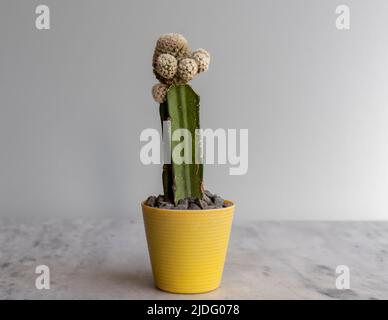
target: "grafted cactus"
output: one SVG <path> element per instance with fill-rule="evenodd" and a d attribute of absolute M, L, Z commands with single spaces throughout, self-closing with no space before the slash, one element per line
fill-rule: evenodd
<path fill-rule="evenodd" d="M 186 84 L 197 75 L 207 71 L 210 63 L 210 54 L 204 49 L 199 49 L 192 52 L 189 47 L 187 40 L 182 35 L 175 33 L 161 35 L 157 41 L 152 60 L 152 65 L 154 73 L 157 79 L 163 84 L 170 86 L 174 84 Z"/>
<path fill-rule="evenodd" d="M 162 125 L 164 121 L 169 121 L 172 134 L 178 129 L 186 129 L 190 134 L 189 136 L 191 149 L 185 151 L 191 151 L 189 163 L 176 163 L 172 155 L 172 163 L 163 165 L 163 182 L 164 198 L 172 201 L 177 205 L 180 200 L 187 198 L 193 198 L 202 199 L 204 190 L 203 185 L 203 163 L 198 163 L 198 154 L 200 151 L 199 139 L 196 139 L 196 130 L 200 128 L 199 119 L 199 97 L 187 83 L 195 77 L 199 73 L 207 71 L 210 63 L 210 55 L 205 49 L 199 49 L 193 52 L 190 51 L 187 40 L 180 34 L 173 33 L 164 35 L 158 39 L 153 56 L 153 68 L 155 76 L 161 82 L 153 87 L 153 96 L 156 102 L 160 103 L 159 109 Z M 180 141 L 171 141 L 171 149 L 173 153 Z"/>

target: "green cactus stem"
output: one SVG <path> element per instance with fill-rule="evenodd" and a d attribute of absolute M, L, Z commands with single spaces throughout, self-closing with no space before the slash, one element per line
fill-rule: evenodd
<path fill-rule="evenodd" d="M 196 152 L 199 152 L 199 141 L 196 137 L 196 129 L 200 129 L 199 118 L 199 97 L 188 84 L 184 85 L 174 85 L 170 87 L 167 93 L 167 100 L 168 116 L 171 122 L 171 129 L 172 135 L 178 129 L 187 129 L 191 135 L 191 159 L 190 163 L 185 163 L 177 164 L 172 158 L 172 176 L 173 182 L 172 187 L 172 191 L 174 195 L 174 203 L 177 204 L 180 199 L 191 197 L 202 199 L 203 193 L 203 163 L 196 163 Z M 179 141 L 171 141 L 171 150 L 173 151 L 176 146 L 182 142 Z"/>

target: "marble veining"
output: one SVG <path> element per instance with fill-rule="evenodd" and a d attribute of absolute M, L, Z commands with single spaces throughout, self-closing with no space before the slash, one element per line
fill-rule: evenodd
<path fill-rule="evenodd" d="M 22 224 L 5 220 L 0 221 L 0 299 L 388 299 L 388 222 L 254 222 L 234 225 L 221 288 L 215 291 L 199 295 L 178 295 L 165 293 L 154 288 L 142 220 L 128 220 L 116 221 L 54 220 L 40 224 L 36 223 Z M 50 290 L 36 290 L 35 285 L 35 266 L 44 264 L 50 267 L 51 285 Z M 339 265 L 347 265 L 350 270 L 350 290 L 338 290 L 335 286 L 335 268 Z"/>

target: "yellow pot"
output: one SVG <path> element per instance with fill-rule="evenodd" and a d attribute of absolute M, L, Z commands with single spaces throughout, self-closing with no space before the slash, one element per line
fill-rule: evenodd
<path fill-rule="evenodd" d="M 172 210 L 149 207 L 142 203 L 143 216 L 155 285 L 162 290 L 174 293 L 201 293 L 214 290 L 219 287 L 221 281 L 233 217 L 235 205 L 230 202 L 231 206 L 225 208 L 205 210 Z"/>

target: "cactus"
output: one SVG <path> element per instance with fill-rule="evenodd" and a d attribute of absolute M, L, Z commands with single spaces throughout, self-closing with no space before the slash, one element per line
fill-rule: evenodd
<path fill-rule="evenodd" d="M 198 70 L 198 66 L 195 59 L 190 58 L 181 59 L 178 65 L 178 75 L 179 79 L 185 83 L 193 79 L 195 75 L 196 75 Z"/>
<path fill-rule="evenodd" d="M 162 77 L 166 79 L 172 79 L 175 75 L 177 71 L 177 61 L 175 57 L 169 54 L 162 54 L 158 56 L 155 66 L 155 71 Z"/>
<path fill-rule="evenodd" d="M 168 88 L 169 87 L 165 84 L 160 83 L 156 84 L 152 87 L 152 94 L 155 101 L 159 103 L 164 103 L 166 100 L 166 96 Z"/>
<path fill-rule="evenodd" d="M 173 182 L 172 189 L 174 196 L 173 200 L 176 205 L 180 199 L 191 197 L 202 199 L 203 195 L 203 163 L 196 163 L 196 152 L 199 152 L 198 139 L 195 139 L 196 135 L 196 129 L 199 129 L 199 97 L 188 84 L 184 85 L 174 85 L 170 87 L 167 93 L 167 103 L 168 113 L 171 123 L 171 132 L 175 132 L 175 130 L 183 128 L 189 130 L 191 140 L 191 159 L 190 163 L 177 164 L 172 158 L 172 176 Z M 179 141 L 171 141 L 171 148 L 173 150 L 181 142 Z"/>
<path fill-rule="evenodd" d="M 208 70 L 210 62 L 210 55 L 206 50 L 201 49 L 191 52 L 187 41 L 182 35 L 175 33 L 161 35 L 157 41 L 152 60 L 153 73 L 159 82 L 153 91 L 153 95 L 156 102 L 160 103 L 165 101 L 164 96 L 165 90 L 163 89 L 175 84 L 186 84 L 196 76 Z"/>
<path fill-rule="evenodd" d="M 172 133 L 179 129 L 187 129 L 191 135 L 191 159 L 190 163 L 176 163 L 172 156 L 172 164 L 163 164 L 163 184 L 164 198 L 174 202 L 176 206 L 180 200 L 187 198 L 193 198 L 202 199 L 204 190 L 203 185 L 203 163 L 196 163 L 197 156 L 200 151 L 199 141 L 196 137 L 196 129 L 199 129 L 199 97 L 187 83 L 189 81 L 198 74 L 207 71 L 210 63 L 210 55 L 205 49 L 200 49 L 191 53 L 186 39 L 180 34 L 173 33 L 162 35 L 158 40 L 155 49 L 152 61 L 153 70 L 156 77 L 160 82 L 154 86 L 152 91 L 155 101 L 159 103 L 159 110 L 161 122 L 169 120 Z M 171 141 L 171 150 L 173 151 L 176 146 L 180 144 L 180 141 Z"/>
<path fill-rule="evenodd" d="M 198 49 L 192 53 L 192 57 L 196 62 L 198 66 L 198 73 L 207 71 L 210 63 L 210 55 L 206 50 L 202 49 Z"/>

